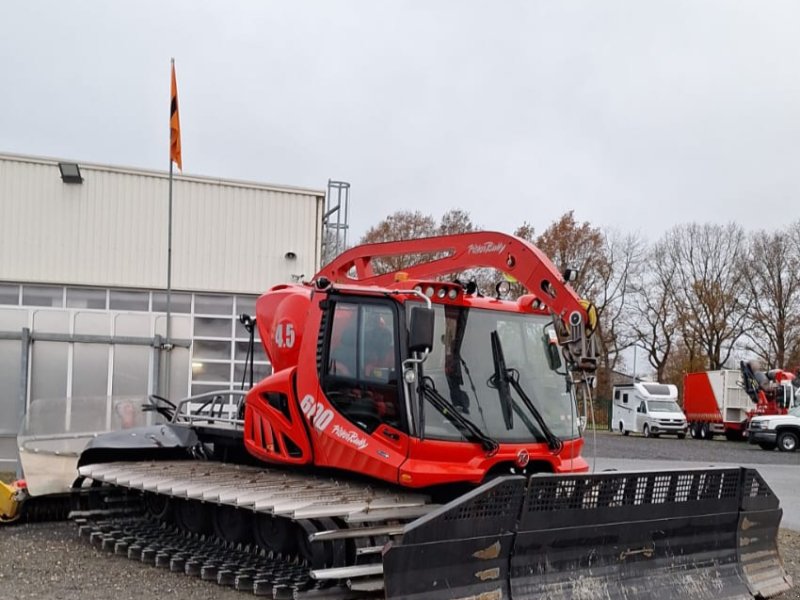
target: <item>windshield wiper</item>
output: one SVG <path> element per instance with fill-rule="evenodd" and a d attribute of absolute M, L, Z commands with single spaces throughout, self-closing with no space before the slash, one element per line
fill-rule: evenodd
<path fill-rule="evenodd" d="M 509 369 L 508 373 L 510 383 L 523 401 L 523 402 L 538 424 L 546 438 L 549 446 L 552 450 L 560 451 L 563 446 L 562 440 L 551 430 L 542 416 L 522 387 L 519 381 L 519 372 L 515 369 Z"/>
<path fill-rule="evenodd" d="M 486 451 L 488 456 L 494 455 L 499 450 L 499 443 L 491 437 L 487 435 L 476 425 L 471 421 L 465 417 L 444 397 L 437 391 L 432 379 L 428 376 L 423 376 L 420 387 L 426 399 L 462 433 L 466 439 L 479 442 Z"/>
<path fill-rule="evenodd" d="M 524 390 L 519 382 L 519 370 L 512 368 L 507 368 L 505 364 L 501 342 L 497 331 L 493 331 L 491 335 L 492 349 L 495 373 L 489 380 L 489 385 L 498 389 L 503 407 L 503 412 L 507 428 L 510 429 L 511 418 L 506 418 L 506 410 L 511 411 L 514 407 L 514 403 L 510 393 L 509 386 L 513 388 L 522 400 L 525 406 L 534 418 L 546 439 L 549 447 L 559 452 L 563 446 L 562 440 L 552 432 L 541 414 Z"/>
<path fill-rule="evenodd" d="M 502 413 L 507 431 L 513 429 L 513 399 L 510 392 L 508 370 L 506 367 L 502 349 L 497 331 L 491 332 L 491 344 L 494 369 L 494 373 L 488 381 L 488 385 L 493 388 L 498 390 Z"/>

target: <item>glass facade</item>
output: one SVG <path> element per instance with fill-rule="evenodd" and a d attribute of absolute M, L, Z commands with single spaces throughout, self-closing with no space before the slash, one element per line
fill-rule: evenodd
<path fill-rule="evenodd" d="M 14 314 L 14 319 L 0 324 L 0 330 L 15 333 L 26 327 L 36 334 L 50 333 L 88 335 L 152 337 L 156 334 L 165 335 L 167 295 L 162 291 L 22 284 L 11 282 L 0 282 L 0 313 Z M 177 397 L 220 389 L 239 389 L 244 380 L 249 386 L 249 375 L 246 371 L 249 335 L 237 317 L 244 312 L 254 317 L 256 296 L 182 292 L 171 293 L 172 326 L 171 334 L 174 339 L 191 339 L 190 349 L 176 347 L 171 354 L 170 396 Z M 152 390 L 154 378 L 165 375 L 163 362 L 160 374 L 154 373 L 154 348 L 142 345 L 37 341 L 32 345 L 30 399 L 63 397 L 143 395 Z M 256 331 L 254 349 L 254 382 L 272 372 Z M 0 370 L 0 389 L 12 389 L 19 381 L 19 369 Z M 10 340 L 8 351 L 14 354 L 20 342 Z"/>
<path fill-rule="evenodd" d="M 239 389 L 245 380 L 245 388 L 249 386 L 249 376 L 245 368 L 249 338 L 249 334 L 237 317 L 244 313 L 255 317 L 255 304 L 256 296 L 195 294 L 193 308 L 193 340 L 191 374 L 191 391 L 193 395 L 221 388 Z M 254 383 L 270 373 L 269 363 L 261 344 L 256 329 L 254 348 Z"/>

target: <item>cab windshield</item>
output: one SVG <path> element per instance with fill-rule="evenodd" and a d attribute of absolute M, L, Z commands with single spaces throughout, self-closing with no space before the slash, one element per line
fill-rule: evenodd
<path fill-rule="evenodd" d="M 506 367 L 519 373 L 519 383 L 554 435 L 562 439 L 573 439 L 579 436 L 577 412 L 573 394 L 569 392 L 563 366 L 551 370 L 547 352 L 552 321 L 547 316 L 518 314 L 482 309 L 435 305 L 434 339 L 432 351 L 423 364 L 424 376 L 430 377 L 437 391 L 457 410 L 485 433 L 500 442 L 519 443 L 546 440 L 536 421 L 515 390 L 511 390 L 514 405 L 513 426 L 507 429 L 498 390 L 489 383 L 495 371 L 490 334 L 496 330 L 502 346 Z M 460 440 L 463 436 L 452 422 L 430 404 L 425 405 L 425 436 L 433 439 Z"/>
<path fill-rule="evenodd" d="M 680 408 L 676 402 L 663 400 L 657 401 L 651 401 L 653 400 L 647 402 L 647 405 L 650 412 L 669 412 L 680 413 L 682 412 Z"/>

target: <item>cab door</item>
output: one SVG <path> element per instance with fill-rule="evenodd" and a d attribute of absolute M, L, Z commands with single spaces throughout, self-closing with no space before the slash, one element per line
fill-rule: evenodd
<path fill-rule="evenodd" d="M 649 417 L 648 416 L 647 405 L 645 401 L 641 400 L 637 408 L 636 413 L 636 432 L 640 434 L 643 430 L 644 426 L 648 421 Z"/>
<path fill-rule="evenodd" d="M 309 420 L 316 464 L 354 471 L 392 482 L 398 482 L 400 465 L 407 459 L 409 442 L 401 370 L 400 307 L 392 300 L 333 295 L 326 301 L 319 334 L 315 364 L 319 385 L 315 397 L 301 396 L 301 408 Z M 300 369 L 306 368 L 301 361 Z"/>

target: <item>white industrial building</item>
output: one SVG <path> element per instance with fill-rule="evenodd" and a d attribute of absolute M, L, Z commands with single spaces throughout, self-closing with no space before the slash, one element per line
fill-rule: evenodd
<path fill-rule="evenodd" d="M 22 418 L 34 402 L 69 398 L 139 396 L 155 393 L 175 398 L 220 388 L 235 388 L 242 382 L 248 335 L 236 315 L 253 312 L 256 297 L 272 285 L 310 277 L 319 269 L 326 191 L 183 175 L 174 176 L 173 205 L 171 337 L 176 346 L 169 352 L 163 346 L 166 332 L 168 220 L 168 175 L 163 172 L 0 154 L 0 471 L 16 462 L 15 436 Z M 268 372 L 266 357 L 256 343 L 256 377 Z"/>

